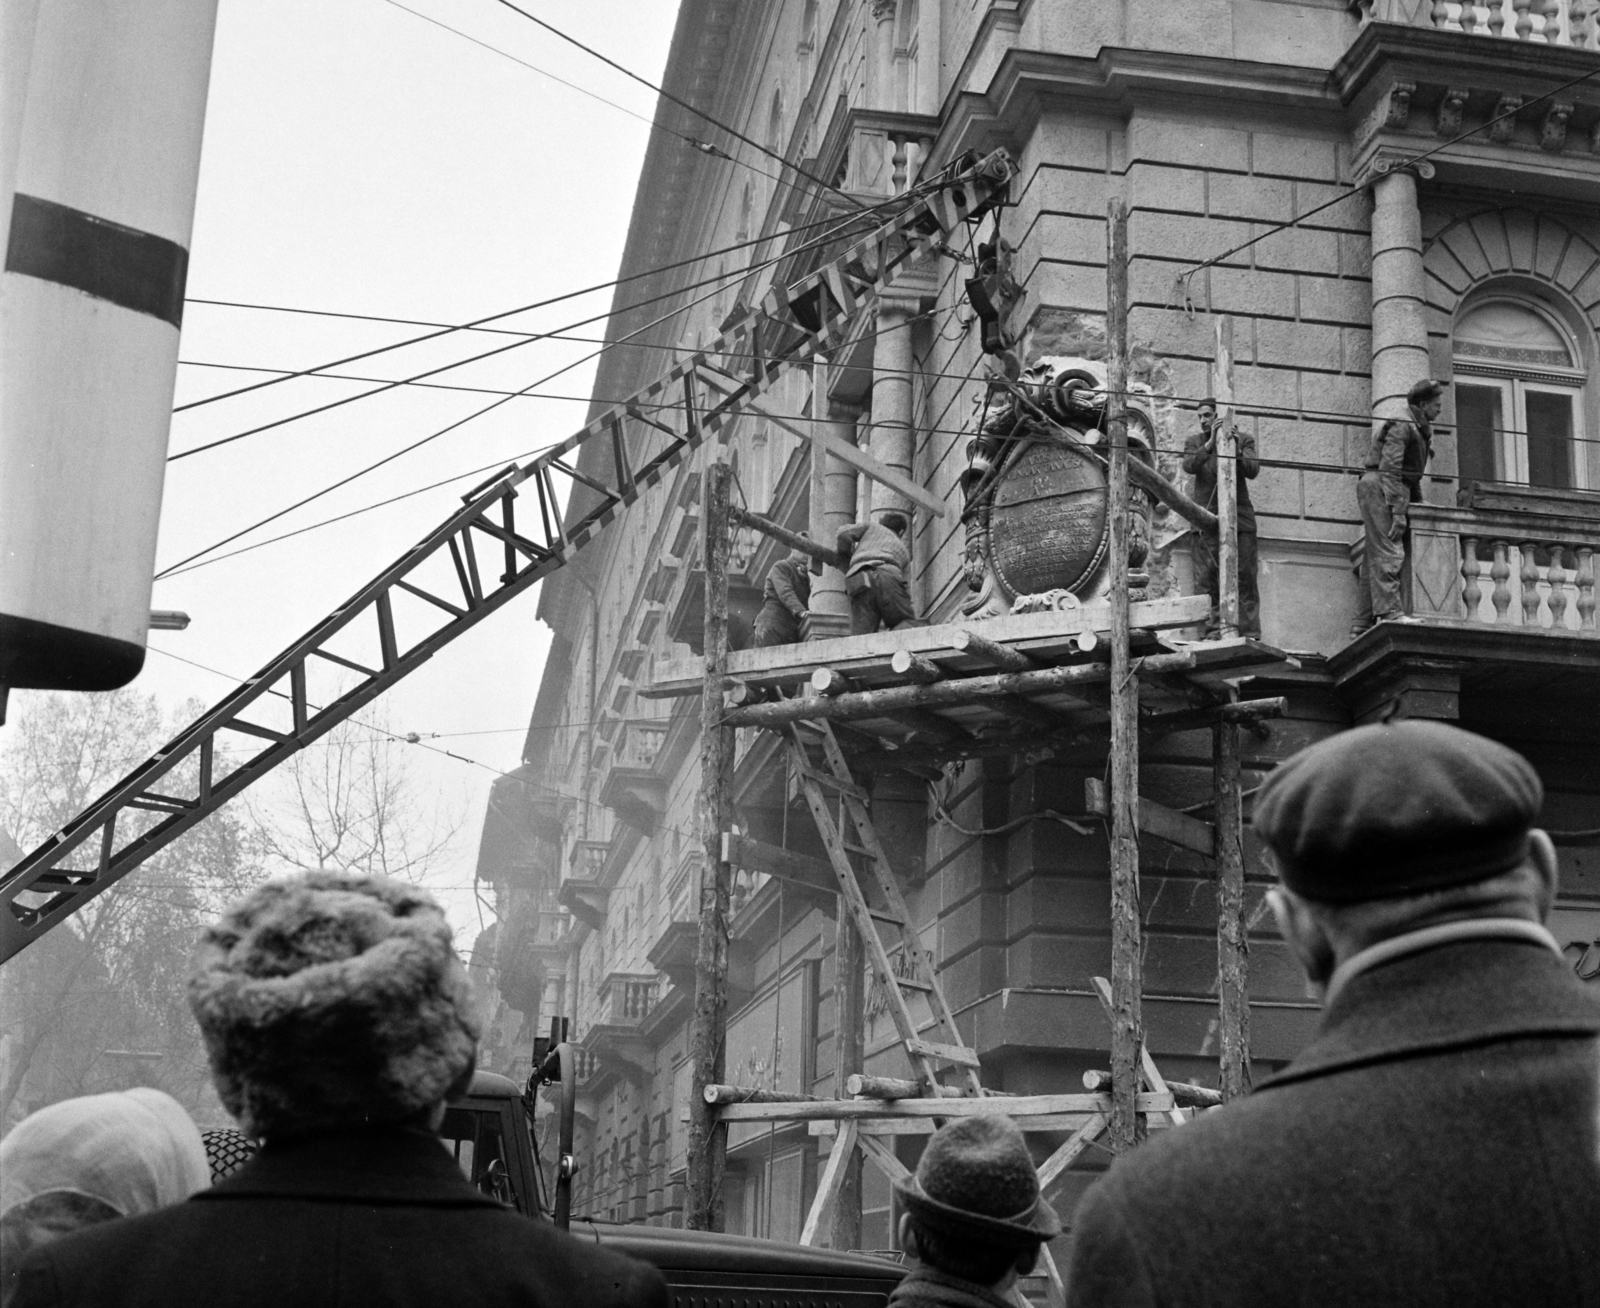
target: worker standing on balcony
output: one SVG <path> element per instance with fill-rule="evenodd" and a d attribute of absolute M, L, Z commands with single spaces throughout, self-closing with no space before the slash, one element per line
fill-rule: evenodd
<path fill-rule="evenodd" d="M 871 634 L 881 628 L 893 629 L 916 620 L 906 580 L 911 558 L 907 540 L 910 528 L 905 514 L 889 510 L 876 521 L 853 524 L 838 531 L 835 548 L 845 561 L 847 590 L 851 605 L 851 634 Z"/>
<path fill-rule="evenodd" d="M 756 618 L 754 626 L 754 644 L 759 647 L 795 644 L 802 640 L 801 623 L 808 613 L 810 586 L 809 568 L 810 558 L 803 550 L 795 549 L 786 557 L 775 563 L 769 571 L 765 581 L 763 606 Z"/>
<path fill-rule="evenodd" d="M 1401 577 L 1405 560 L 1409 505 L 1422 500 L 1421 481 L 1431 455 L 1432 424 L 1442 409 L 1443 383 L 1426 378 L 1413 385 L 1407 395 L 1410 418 L 1385 421 L 1373 442 L 1357 487 L 1357 502 L 1364 527 L 1364 553 L 1361 568 L 1357 618 L 1351 630 L 1354 636 L 1383 621 L 1415 623 L 1421 620 L 1404 613 L 1401 595 Z"/>
<path fill-rule="evenodd" d="M 1257 522 L 1246 482 L 1259 476 L 1260 465 L 1254 437 L 1234 428 L 1238 458 L 1237 479 L 1237 531 L 1240 634 L 1255 638 L 1261 635 L 1258 578 Z M 1195 478 L 1195 499 L 1206 508 L 1216 512 L 1218 488 L 1217 463 L 1217 401 L 1209 396 L 1198 404 L 1200 430 L 1186 439 L 1181 468 Z M 1198 530 L 1192 533 L 1196 584 L 1210 596 L 1214 608 L 1205 634 L 1209 637 L 1217 634 L 1219 619 L 1219 545 L 1217 535 Z"/>

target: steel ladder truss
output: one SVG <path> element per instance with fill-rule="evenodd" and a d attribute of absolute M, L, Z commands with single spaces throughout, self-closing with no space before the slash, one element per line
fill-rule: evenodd
<path fill-rule="evenodd" d="M 340 606 L 0 877 L 0 962 L 12 957 L 281 763 L 366 705 L 471 627 L 568 562 L 621 512 L 795 366 L 839 344 L 856 314 L 880 294 L 913 255 L 942 244 L 956 229 L 1004 200 L 1013 165 L 1003 150 L 951 169 L 892 217 L 859 237 L 842 254 L 739 313 L 709 345 L 554 447 L 524 465 L 511 465 L 464 497 L 464 505 Z M 759 341 L 763 351 L 735 376 L 713 366 L 712 357 L 748 350 Z M 309 681 L 324 679 L 332 667 L 345 679 L 322 704 L 310 692 Z M 534 509 L 515 513 L 523 484 L 532 483 Z M 593 502 L 569 524 L 566 510 L 581 502 Z M 235 752 L 241 743 L 254 751 L 241 759 Z"/>
<path fill-rule="evenodd" d="M 842 897 L 865 944 L 868 960 L 888 1002 L 888 1008 L 924 1096 L 940 1096 L 939 1064 L 960 1066 L 971 1094 L 982 1094 L 979 1059 L 975 1051 L 963 1044 L 928 950 L 923 946 L 870 813 L 867 793 L 855 782 L 843 752 L 827 720 L 790 724 L 789 754 L 800 785 L 835 872 Z M 945 1040 L 933 1041 L 923 1037 L 906 992 L 923 995 Z M 830 811 L 829 794 L 836 795 L 858 843 L 852 847 Z M 884 908 L 873 908 L 862 878 L 875 888 Z M 909 977 L 897 974 L 895 952 L 910 969 Z M 855 854 L 864 862 L 864 873 L 858 873 L 850 855 Z M 884 933 L 898 933 L 897 945 L 885 944 Z M 820 767 L 813 762 L 813 748 L 820 754 Z"/>

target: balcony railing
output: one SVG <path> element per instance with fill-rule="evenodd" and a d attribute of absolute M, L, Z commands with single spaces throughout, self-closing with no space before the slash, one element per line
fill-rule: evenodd
<path fill-rule="evenodd" d="M 655 1005 L 658 995 L 659 981 L 654 975 L 612 973 L 603 981 L 598 997 L 600 1014 L 596 1024 L 633 1025 L 643 1020 Z"/>
<path fill-rule="evenodd" d="M 1364 20 L 1463 32 L 1484 37 L 1571 46 L 1600 51 L 1600 0 L 1482 0 L 1478 3 L 1462 3 L 1457 0 L 1359 0 Z"/>
<path fill-rule="evenodd" d="M 1475 488 L 1463 507 L 1412 506 L 1411 609 L 1419 617 L 1478 625 L 1597 638 L 1596 553 L 1600 548 L 1600 494 Z"/>

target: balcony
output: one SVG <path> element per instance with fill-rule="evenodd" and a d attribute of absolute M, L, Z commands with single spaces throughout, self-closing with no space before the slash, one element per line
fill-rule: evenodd
<path fill-rule="evenodd" d="M 1596 549 L 1600 547 L 1600 493 L 1477 484 L 1462 492 L 1460 507 L 1414 506 L 1411 517 L 1413 546 L 1409 561 L 1412 613 L 1433 622 L 1511 629 L 1527 634 L 1600 639 L 1596 618 Z"/>
<path fill-rule="evenodd" d="M 1444 31 L 1454 31 L 1482 37 L 1600 50 L 1600 7 L 1592 0 L 1482 0 L 1478 3 L 1461 3 L 1457 0 L 1359 0 L 1362 22 L 1384 22 Z"/>
<path fill-rule="evenodd" d="M 604 876 L 611 847 L 610 841 L 576 840 L 573 844 L 559 890 L 558 897 L 560 905 L 581 921 L 597 931 L 605 925 L 610 888 L 605 885 Z"/>
<path fill-rule="evenodd" d="M 597 1023 L 612 1026 L 636 1026 L 647 1016 L 657 1001 L 660 982 L 654 973 L 640 974 L 614 972 L 607 975 L 601 985 L 598 997 L 600 1016 Z"/>
<path fill-rule="evenodd" d="M 1416 625 L 1379 624 L 1329 659 L 1329 669 L 1358 722 L 1386 720 L 1394 715 L 1458 720 L 1484 730 L 1503 720 L 1523 728 L 1539 722 L 1549 738 L 1591 741 L 1600 727 L 1600 630 L 1597 626 L 1596 554 L 1600 549 L 1600 493 L 1477 482 L 1462 490 L 1458 506 L 1412 505 L 1411 547 L 1403 580 L 1409 612 L 1424 620 Z"/>
<path fill-rule="evenodd" d="M 600 793 L 600 802 L 612 810 L 625 823 L 645 836 L 652 832 L 666 809 L 666 778 L 653 768 L 666 735 L 666 725 L 655 721 L 630 720 L 622 723 Z"/>

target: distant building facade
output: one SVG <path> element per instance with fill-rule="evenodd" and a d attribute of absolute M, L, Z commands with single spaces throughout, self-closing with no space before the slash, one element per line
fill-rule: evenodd
<path fill-rule="evenodd" d="M 1288 696 L 1290 716 L 1245 739 L 1249 786 L 1286 753 L 1349 725 L 1403 715 L 1452 719 L 1523 749 L 1545 777 L 1548 826 L 1577 834 L 1600 828 L 1600 656 L 1594 555 L 1600 536 L 1600 6 L 1580 0 L 1497 0 L 1492 4 L 1325 0 L 788 0 L 767 5 L 683 0 L 664 85 L 798 167 L 876 205 L 968 149 L 1008 148 L 1021 168 L 1000 223 L 1023 294 L 1009 316 L 1021 358 L 1105 356 L 1106 199 L 1129 205 L 1133 379 L 1150 388 L 1158 462 L 1171 475 L 1210 383 L 1214 313 L 1234 316 L 1238 422 L 1255 436 L 1263 637 L 1301 665 L 1262 692 Z M 697 825 L 699 700 L 649 698 L 652 668 L 698 647 L 702 617 L 697 467 L 686 467 L 635 505 L 574 563 L 545 582 L 540 613 L 556 633 L 518 772 L 495 785 L 478 864 L 501 913 L 492 958 L 502 999 L 525 1018 L 520 1047 L 562 1013 L 583 1047 L 577 1213 L 670 1225 L 681 1221 L 689 1066 L 685 1055 L 703 856 Z M 1082 815 L 1085 778 L 1104 775 L 1105 742 L 964 764 L 934 783 L 895 772 L 873 780 L 874 814 L 899 855 L 906 892 L 988 1084 L 1014 1093 L 1077 1089 L 1084 1069 L 1105 1066 L 1108 1029 L 1088 980 L 1109 970 L 1107 846 L 1097 819 L 1068 824 L 1042 814 Z M 957 618 L 969 596 L 958 488 L 984 392 L 978 331 L 961 289 L 972 268 L 936 258 L 901 278 L 827 365 L 793 370 L 730 441 L 739 492 L 750 507 L 827 539 L 839 525 L 906 502 L 834 459 L 813 471 L 807 431 L 819 421 L 950 503 L 944 519 L 915 514 L 911 597 L 932 622 Z M 598 413 L 716 334 L 732 308 L 809 269 L 806 241 L 849 206 L 677 106 L 663 104 L 643 169 L 621 274 L 683 265 L 624 284 L 594 391 Z M 740 1084 L 834 1094 L 833 901 L 742 872 L 735 887 L 727 1076 Z M 1149 837 L 1144 843 L 1145 1018 L 1150 1046 L 1169 1076 L 1216 1083 L 1215 896 L 1206 860 Z M 1403 412 L 1406 388 L 1426 375 L 1449 382 L 1405 577 L 1414 626 L 1383 625 L 1353 641 L 1355 493 L 1375 420 Z M 728 1230 L 795 1240 L 817 1179 L 817 1139 L 801 1126 L 732 1128 L 724 1196 Z M 1252 861 L 1252 1040 L 1258 1075 L 1292 1056 L 1316 1021 L 1293 963 L 1263 917 L 1261 866 Z M 819 852 L 773 737 L 742 733 L 736 781 L 741 826 L 764 841 Z M 1564 842 L 1558 935 L 1579 971 L 1600 971 L 1600 846 Z M 1211 795 L 1211 734 L 1205 730 L 1151 737 L 1142 750 L 1144 793 L 1181 809 Z M 1148 572 L 1152 596 L 1194 591 L 1186 523 L 1158 510 Z M 733 608 L 747 622 L 782 546 L 747 531 L 735 538 Z M 814 576 L 807 639 L 848 630 L 842 578 Z M 867 1168 L 862 1246 L 890 1247 L 895 1227 L 888 1184 Z M 900 1072 L 893 1031 L 869 987 L 868 1066 Z M 1093 1171 L 1069 1171 L 1054 1197 L 1066 1212 Z M 742 163 L 690 149 L 676 133 L 715 143 Z"/>

